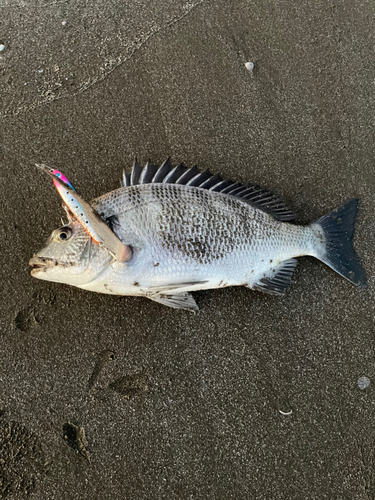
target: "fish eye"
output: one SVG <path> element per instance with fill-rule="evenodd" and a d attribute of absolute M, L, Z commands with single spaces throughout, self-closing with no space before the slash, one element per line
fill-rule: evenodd
<path fill-rule="evenodd" d="M 72 230 L 68 227 L 64 227 L 60 229 L 58 234 L 57 236 L 60 242 L 61 241 L 65 241 L 69 240 L 72 235 Z"/>

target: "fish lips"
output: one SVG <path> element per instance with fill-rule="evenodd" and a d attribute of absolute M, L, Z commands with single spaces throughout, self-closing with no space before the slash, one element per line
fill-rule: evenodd
<path fill-rule="evenodd" d="M 31 275 L 34 276 L 39 273 L 42 272 L 46 272 L 46 270 L 55 266 L 59 264 L 58 263 L 55 259 L 43 257 L 40 257 L 35 255 L 30 259 L 29 264 L 33 269 L 31 271 Z"/>

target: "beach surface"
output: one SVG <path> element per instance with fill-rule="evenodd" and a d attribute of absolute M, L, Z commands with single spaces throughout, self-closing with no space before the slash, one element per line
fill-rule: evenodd
<path fill-rule="evenodd" d="M 375 2 L 258 0 L 160 0 L 112 1 L 0 0 L 0 232 L 1 236 L 0 379 L 0 498 L 51 500 L 148 500 L 167 499 L 362 500 L 375 498 L 375 189 L 374 139 L 375 113 Z M 123 168 L 130 168 L 135 156 L 141 161 L 184 163 L 242 182 L 257 183 L 282 196 L 299 215 L 300 224 L 312 221 L 354 197 L 361 199 L 354 243 L 369 279 L 366 290 L 353 286 L 317 260 L 302 257 L 286 295 L 277 298 L 241 287 L 195 293 L 199 314 L 170 309 L 146 299 L 102 295 L 31 278 L 28 261 L 58 225 L 64 213 L 52 183 L 32 165 L 42 162 L 62 170 L 87 200 L 119 187 Z"/>

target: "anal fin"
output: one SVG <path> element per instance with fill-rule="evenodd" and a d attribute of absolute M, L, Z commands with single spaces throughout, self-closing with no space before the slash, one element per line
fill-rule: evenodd
<path fill-rule="evenodd" d="M 252 288 L 256 290 L 264 292 L 275 295 L 280 295 L 284 293 L 291 283 L 292 276 L 295 269 L 297 265 L 297 259 L 290 259 L 282 262 L 271 272 L 273 273 L 257 282 Z"/>
<path fill-rule="evenodd" d="M 186 293 L 170 294 L 156 294 L 148 295 L 148 298 L 154 301 L 175 309 L 184 309 L 196 313 L 199 309 L 194 299 L 190 293 L 184 292 Z"/>

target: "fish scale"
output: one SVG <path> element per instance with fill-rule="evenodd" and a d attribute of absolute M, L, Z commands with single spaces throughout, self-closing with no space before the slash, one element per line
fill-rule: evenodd
<path fill-rule="evenodd" d="M 211 280 L 225 281 L 234 284 L 244 284 L 244 278 L 257 266 L 257 274 L 253 273 L 254 277 L 272 270 L 275 266 L 266 265 L 266 259 L 276 262 L 287 259 L 304 252 L 309 244 L 309 237 L 313 240 L 314 236 L 310 229 L 276 221 L 273 217 L 234 197 L 187 186 L 172 184 L 146 184 L 137 186 L 122 188 L 94 200 L 93 207 L 105 217 L 117 216 L 119 223 L 116 230 L 117 236 L 127 245 L 138 247 L 140 240 L 144 243 L 143 250 L 162 263 L 171 260 L 173 270 L 181 265 L 188 266 L 183 272 L 194 280 L 211 273 Z M 169 284 L 177 278 L 176 274 L 169 276 L 163 275 L 163 266 L 159 266 L 153 276 Z M 225 275 L 235 264 L 237 280 Z M 142 281 L 142 275 L 131 275 Z M 146 282 L 145 287 L 155 284 Z M 127 273 L 132 266 L 129 262 Z"/>

